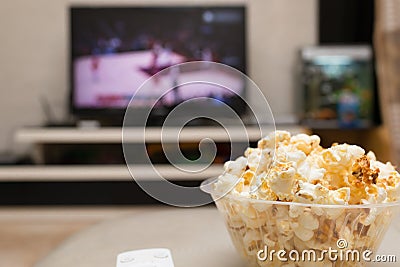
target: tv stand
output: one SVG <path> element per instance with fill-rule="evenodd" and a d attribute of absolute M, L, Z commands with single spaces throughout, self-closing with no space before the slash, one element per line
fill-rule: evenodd
<path fill-rule="evenodd" d="M 134 182 L 120 152 L 121 162 L 114 164 L 101 164 L 97 160 L 89 164 L 79 161 L 82 154 L 87 154 L 90 148 L 106 148 L 107 155 L 116 148 L 121 149 L 122 134 L 121 127 L 102 127 L 98 128 L 56 127 L 27 127 L 18 130 L 15 135 L 15 140 L 20 143 L 30 144 L 36 165 L 0 166 L 0 205 L 110 205 L 159 204 L 156 200 L 148 195 Z M 185 127 L 180 134 L 180 142 L 185 145 L 202 140 L 206 136 L 214 140 L 217 146 L 226 144 L 230 138 L 233 143 L 233 153 L 243 154 L 245 138 L 240 130 L 231 129 L 229 137 L 221 127 L 201 126 L 197 127 Z M 153 164 L 161 176 L 178 185 L 191 187 L 200 185 L 201 181 L 210 177 L 216 177 L 221 174 L 223 167 L 221 159 L 218 164 L 213 164 L 201 173 L 184 173 L 169 164 Z M 82 153 L 75 153 L 73 158 L 78 161 L 73 164 L 45 164 L 48 158 L 54 159 L 58 151 L 67 150 L 74 147 L 80 147 Z M 154 176 L 148 165 L 138 163 L 135 167 L 135 178 L 140 179 L 142 183 L 163 186 L 159 178 Z M 161 127 L 147 127 L 145 134 L 146 144 L 158 147 L 160 142 Z M 124 141 L 133 146 L 143 142 L 141 135 L 144 129 L 140 126 L 127 129 L 128 133 Z M 175 142 L 176 127 L 163 127 L 165 135 L 163 141 L 167 142 Z M 261 137 L 259 130 L 255 127 L 248 127 L 247 132 L 250 141 L 255 142 Z M 278 127 L 295 133 L 306 131 L 302 127 L 294 125 L 286 125 Z M 265 126 L 263 130 L 273 130 L 272 126 Z M 189 169 L 194 166 L 181 166 L 185 169 Z M 203 166 L 195 165 L 196 169 Z M 199 151 L 196 143 L 195 150 Z M 162 154 L 155 150 L 156 154 Z"/>
<path fill-rule="evenodd" d="M 61 146 L 98 144 L 102 145 L 111 144 L 120 146 L 122 139 L 122 129 L 118 127 L 85 128 L 69 127 L 26 127 L 18 130 L 15 135 L 15 139 L 18 143 L 31 144 L 33 157 L 37 165 L 5 166 L 0 168 L 0 181 L 96 181 L 131 181 L 132 179 L 125 163 L 119 164 L 97 165 L 99 164 L 84 165 L 80 164 L 66 165 L 59 164 L 55 165 L 46 165 L 44 161 L 43 148 L 48 145 L 63 145 Z M 218 143 L 229 142 L 229 137 L 235 143 L 239 153 L 243 153 L 243 148 L 239 148 L 246 139 L 240 130 L 230 132 L 230 137 L 222 127 L 201 126 L 197 127 L 187 127 L 182 130 L 180 137 L 180 142 L 198 142 L 206 136 Z M 222 170 L 222 164 L 213 164 L 204 173 L 191 174 L 190 177 L 168 164 L 155 164 L 156 167 L 164 177 L 184 181 L 190 179 L 199 181 L 209 177 L 218 176 Z M 136 144 L 142 142 L 141 135 L 143 128 L 139 127 L 126 128 L 125 142 Z M 161 127 L 147 127 L 145 134 L 147 143 L 160 143 Z M 138 165 L 136 177 L 141 180 L 154 181 L 159 178 L 151 176 L 147 165 Z M 259 129 L 255 127 L 247 127 L 247 133 L 250 141 L 255 142 L 261 138 Z M 303 127 L 296 125 L 281 125 L 276 129 L 284 129 L 293 133 L 308 132 Z M 164 142 L 176 142 L 175 137 L 167 132 L 175 133 L 175 128 L 164 127 Z M 268 126 L 263 126 L 263 132 L 272 131 L 274 127 Z"/>

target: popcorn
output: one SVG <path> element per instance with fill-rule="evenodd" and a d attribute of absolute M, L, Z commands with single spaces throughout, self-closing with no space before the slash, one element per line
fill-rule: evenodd
<path fill-rule="evenodd" d="M 257 148 L 248 148 L 243 156 L 234 161 L 228 161 L 224 166 L 225 173 L 220 176 L 216 186 L 216 190 L 226 192 L 231 189 L 230 194 L 244 196 L 259 199 L 278 201 L 291 201 L 305 203 L 342 205 L 352 204 L 385 203 L 400 200 L 400 175 L 390 163 L 385 164 L 376 160 L 376 155 L 372 152 L 365 153 L 364 149 L 355 145 L 343 144 L 333 144 L 330 148 L 324 149 L 320 146 L 320 138 L 315 135 L 300 134 L 292 136 L 287 131 L 277 131 L 265 137 L 258 142 Z"/>
<path fill-rule="evenodd" d="M 314 184 L 309 183 L 301 181 L 299 181 L 298 185 L 298 189 L 295 190 L 297 191 L 295 194 L 297 202 L 310 203 L 319 203 L 323 202 L 326 197 L 327 197 L 329 193 L 329 189 L 319 184 L 314 185 Z"/>
<path fill-rule="evenodd" d="M 297 223 L 291 223 L 292 227 L 296 236 L 303 241 L 307 241 L 311 239 L 313 237 L 314 233 L 312 230 L 309 230 L 302 226 L 301 224 Z"/>
<path fill-rule="evenodd" d="M 245 157 L 240 157 L 234 161 L 229 161 L 224 164 L 224 169 L 226 173 L 240 177 L 243 172 L 245 171 L 246 165 L 248 161 Z"/>
<path fill-rule="evenodd" d="M 326 258 L 321 262 L 282 262 L 276 259 L 264 261 L 257 260 L 257 252 L 267 247 L 271 250 L 296 250 L 300 253 L 307 249 L 313 249 L 320 252 L 329 248 L 336 249 L 338 240 L 345 239 L 349 249 L 367 249 L 375 250 L 395 213 L 395 205 L 371 207 L 362 205 L 394 202 L 400 200 L 400 175 L 392 164 L 379 162 L 373 152 L 366 153 L 359 146 L 344 144 L 334 144 L 329 148 L 325 149 L 320 146 L 319 136 L 301 134 L 293 136 L 284 131 L 278 131 L 265 137 L 259 141 L 256 148 L 248 148 L 242 157 L 224 164 L 224 172 L 214 185 L 216 192 L 229 193 L 215 203 L 223 211 L 228 229 L 235 246 L 250 262 L 259 266 L 338 266 L 365 266 L 363 262 L 332 262 Z"/>
<path fill-rule="evenodd" d="M 319 148 L 320 139 L 317 135 L 309 136 L 305 134 L 299 134 L 297 135 L 292 137 L 291 140 L 294 144 L 297 149 L 302 151 L 303 152 L 308 155 L 314 150 Z"/>
<path fill-rule="evenodd" d="M 289 216 L 292 218 L 296 218 L 300 216 L 304 211 L 304 207 L 299 206 L 295 205 L 291 205 L 293 206 L 290 206 L 289 211 Z"/>
<path fill-rule="evenodd" d="M 299 221 L 300 225 L 303 225 L 305 229 L 311 230 L 315 230 L 319 227 L 319 223 L 317 219 L 309 212 L 304 212 L 299 216 L 298 223 Z"/>
<path fill-rule="evenodd" d="M 242 214 L 242 220 L 245 224 L 247 227 L 256 228 L 260 227 L 266 224 L 266 218 L 267 216 L 265 212 L 258 212 L 254 207 L 250 206 L 248 207 L 242 211 L 241 216 Z"/>
<path fill-rule="evenodd" d="M 263 239 L 260 235 L 258 231 L 254 230 L 250 230 L 246 232 L 243 238 L 244 245 L 247 253 L 250 255 L 255 255 L 261 246 L 262 240 Z"/>
<path fill-rule="evenodd" d="M 273 169 L 269 175 L 269 181 L 270 189 L 277 195 L 280 200 L 291 200 L 292 196 L 291 192 L 294 185 L 295 179 L 295 169 L 288 164 L 284 164 L 284 166 L 280 166 L 280 168 L 278 169 Z"/>
<path fill-rule="evenodd" d="M 325 174 L 326 170 L 315 165 L 311 165 L 313 164 L 307 160 L 298 166 L 297 170 L 298 174 L 306 180 L 310 182 L 312 182 L 322 180 Z"/>
<path fill-rule="evenodd" d="M 343 205 L 349 202 L 350 198 L 350 188 L 348 187 L 344 187 L 336 190 L 330 190 L 328 193 L 328 198 L 326 203 L 329 204 L 338 204 Z"/>

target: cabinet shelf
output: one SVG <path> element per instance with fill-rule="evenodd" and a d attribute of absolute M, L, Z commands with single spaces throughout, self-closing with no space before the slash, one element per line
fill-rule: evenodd
<path fill-rule="evenodd" d="M 122 143 L 122 129 L 118 127 L 90 128 L 44 128 L 26 127 L 18 130 L 15 135 L 15 140 L 20 143 L 44 144 L 59 143 L 69 144 L 74 143 Z M 260 128 L 254 126 L 246 127 L 246 133 L 239 127 L 229 127 L 229 133 L 220 127 L 186 127 L 182 129 L 179 134 L 179 140 L 182 142 L 197 142 L 205 138 L 209 138 L 217 142 L 233 142 L 256 141 L 260 139 L 261 135 L 276 130 L 272 125 L 267 125 Z M 149 127 L 145 129 L 141 127 L 133 128 L 127 128 L 124 137 L 124 141 L 130 143 L 137 143 L 142 142 L 144 136 L 146 142 L 160 142 L 162 137 L 163 142 L 177 142 L 176 138 L 177 128 L 173 127 Z M 287 125 L 283 126 L 277 126 L 277 129 L 284 129 L 293 133 L 304 132 L 304 128 L 297 125 Z"/>
<path fill-rule="evenodd" d="M 46 166 L 38 165 L 36 166 L 5 166 L 0 168 L 0 181 L 7 182 L 32 181 L 44 181 L 48 182 L 53 181 L 126 181 L 133 180 L 126 166 L 122 165 L 54 165 Z M 189 173 L 183 172 L 170 165 L 164 165 L 160 164 L 154 166 L 161 176 L 169 180 L 179 181 L 190 180 L 203 180 L 210 177 L 216 177 L 222 173 L 223 167 L 221 164 L 212 165 L 203 171 L 198 173 Z M 133 175 L 139 179 L 145 181 L 156 181 L 161 179 L 154 176 L 154 173 L 149 165 L 139 165 L 134 168 Z M 200 166 L 187 165 L 182 167 L 187 170 L 199 169 Z"/>

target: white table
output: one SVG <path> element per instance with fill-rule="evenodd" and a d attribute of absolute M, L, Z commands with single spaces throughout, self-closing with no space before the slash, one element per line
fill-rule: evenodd
<path fill-rule="evenodd" d="M 141 213 L 135 213 L 129 216 L 117 218 L 94 226 L 70 238 L 44 259 L 35 266 L 38 267 L 79 267 L 83 266 L 104 267 L 114 267 L 116 263 L 116 254 L 125 251 L 145 248 L 164 247 L 171 249 L 176 267 L 183 266 L 219 267 L 224 266 L 241 267 L 243 264 L 231 244 L 228 233 L 225 228 L 222 218 L 215 208 L 167 208 L 146 211 Z"/>
<path fill-rule="evenodd" d="M 121 252 L 131 250 L 156 247 L 165 247 L 171 249 L 176 267 L 241 267 L 245 265 L 236 253 L 223 223 L 222 217 L 215 208 L 208 207 L 204 208 L 178 208 L 164 207 L 162 208 L 150 208 L 146 211 L 136 212 L 132 207 L 132 215 L 120 217 L 101 223 L 71 237 L 44 259 L 38 263 L 35 267 L 92 267 L 111 267 L 115 266 L 116 255 Z M 400 266 L 400 250 L 397 244 L 400 237 L 400 219 L 399 217 L 389 230 L 379 251 L 380 254 L 391 254 L 397 256 L 398 263 L 390 263 L 374 264 L 370 266 Z"/>

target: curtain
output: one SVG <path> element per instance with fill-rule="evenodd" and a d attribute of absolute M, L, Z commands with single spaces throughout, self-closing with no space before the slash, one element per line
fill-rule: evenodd
<path fill-rule="evenodd" d="M 388 128 L 390 139 L 392 143 L 390 151 L 393 163 L 398 166 L 400 165 L 400 0 L 375 0 L 375 15 L 374 38 L 374 44 L 376 56 L 378 82 L 379 88 L 379 92 L 383 121 Z"/>

